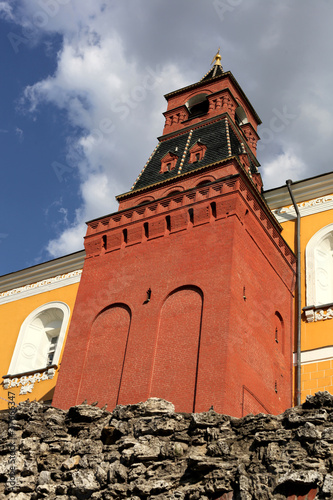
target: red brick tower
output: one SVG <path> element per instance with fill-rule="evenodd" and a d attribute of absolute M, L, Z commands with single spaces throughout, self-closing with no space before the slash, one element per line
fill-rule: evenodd
<path fill-rule="evenodd" d="M 118 196 L 119 212 L 88 222 L 85 246 L 87 255 L 53 402 L 54 406 L 66 408 L 86 400 L 110 405 L 134 403 L 155 396 L 174 402 L 177 411 L 206 411 L 213 405 L 216 411 L 239 416 L 252 412 L 281 412 L 292 404 L 292 308 L 295 257 L 280 235 L 280 227 L 270 212 L 261 195 L 262 184 L 256 157 L 257 129 L 260 119 L 232 74 L 223 70 L 218 52 L 213 67 L 199 82 L 166 95 L 168 104 L 163 135 L 130 191 Z"/>

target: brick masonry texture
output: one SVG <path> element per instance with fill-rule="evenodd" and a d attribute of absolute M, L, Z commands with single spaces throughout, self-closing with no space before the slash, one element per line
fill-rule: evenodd
<path fill-rule="evenodd" d="M 213 404 L 217 411 L 240 417 L 250 411 L 280 413 L 292 403 L 292 308 L 294 277 L 294 257 L 261 207 L 259 195 L 235 176 L 231 181 L 220 181 L 214 186 L 198 187 L 195 204 L 184 205 L 182 193 L 178 207 L 178 195 L 168 201 L 173 205 L 163 214 L 156 210 L 156 203 L 145 207 L 140 220 L 125 217 L 127 212 L 116 216 L 124 218 L 123 226 L 104 230 L 108 239 L 105 250 L 97 244 L 103 239 L 100 233 L 89 234 L 86 238 L 87 256 L 53 401 L 55 405 L 64 409 L 85 399 L 90 403 L 97 400 L 113 409 L 117 404 L 134 403 L 152 397 L 160 397 L 174 402 L 177 411 L 205 411 Z M 277 311 L 283 319 L 282 342 L 278 345 L 275 340 L 274 318 Z M 115 240 L 112 235 L 126 230 L 126 241 Z M 146 302 L 147 289 L 151 289 L 151 300 Z M 246 407 L 252 394 L 251 408 Z M 192 222 L 189 212 L 191 206 L 193 211 Z M 169 229 L 165 215 L 170 217 Z"/>
<path fill-rule="evenodd" d="M 315 500 L 333 498 L 332 458 L 333 454 L 333 396 L 325 391 L 309 397 L 302 406 L 289 409 L 277 416 L 265 414 L 249 415 L 239 419 L 216 413 L 213 409 L 203 413 L 175 413 L 173 404 L 157 398 L 152 398 L 143 403 L 125 406 L 118 405 L 113 412 L 83 403 L 66 411 L 33 402 L 22 403 L 13 411 L 0 413 L 0 498 L 11 500 L 111 499 L 156 500 Z"/>
<path fill-rule="evenodd" d="M 302 366 L 301 378 L 302 380 L 302 394 L 304 397 L 308 394 L 314 394 L 319 391 L 331 390 L 333 383 L 332 384 L 333 370 L 333 360 L 326 360 L 324 361 L 320 361 L 313 363 L 309 363 Z"/>

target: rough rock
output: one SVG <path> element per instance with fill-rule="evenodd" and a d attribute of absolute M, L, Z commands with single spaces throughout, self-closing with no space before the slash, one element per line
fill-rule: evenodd
<path fill-rule="evenodd" d="M 11 419 L 7 411 L 0 414 L 0 499 L 19 500 L 98 499 L 167 500 L 208 500 L 333 499 L 333 396 L 324 391 L 308 398 L 302 406 L 289 409 L 281 415 L 248 415 L 240 419 L 218 414 L 213 409 L 199 414 L 175 413 L 173 404 L 157 398 L 151 398 L 145 402 L 126 406 L 118 405 L 112 413 L 98 407 L 84 404 L 70 408 L 67 412 L 35 402 L 20 403 Z"/>

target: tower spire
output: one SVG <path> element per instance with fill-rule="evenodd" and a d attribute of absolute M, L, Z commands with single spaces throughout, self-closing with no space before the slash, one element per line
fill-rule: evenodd
<path fill-rule="evenodd" d="M 221 62 L 220 47 L 219 47 L 217 52 L 214 57 L 211 63 L 212 68 L 208 71 L 200 81 L 208 80 L 217 76 L 220 76 L 224 73 L 223 68 Z"/>
<path fill-rule="evenodd" d="M 211 63 L 211 65 L 217 66 L 221 66 L 222 67 L 221 63 L 220 46 L 219 48 Z"/>

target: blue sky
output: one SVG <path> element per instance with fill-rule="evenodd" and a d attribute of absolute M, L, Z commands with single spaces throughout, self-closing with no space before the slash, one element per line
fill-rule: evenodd
<path fill-rule="evenodd" d="M 288 178 L 296 180 L 332 170 L 331 148 L 333 132 L 333 106 L 332 35 L 333 3 L 328 0 L 150 0 L 20 0 L 0 1 L 0 42 L 1 46 L 0 109 L 1 178 L 0 189 L 1 218 L 0 233 L 0 274 L 6 274 L 83 248 L 85 221 L 118 210 L 114 196 L 129 190 L 156 144 L 156 138 L 163 132 L 163 115 L 166 105 L 163 94 L 199 80 L 208 71 L 217 47 L 221 47 L 223 68 L 233 73 L 263 121 L 258 134 L 263 138 L 257 152 L 266 189 L 279 186 Z"/>

